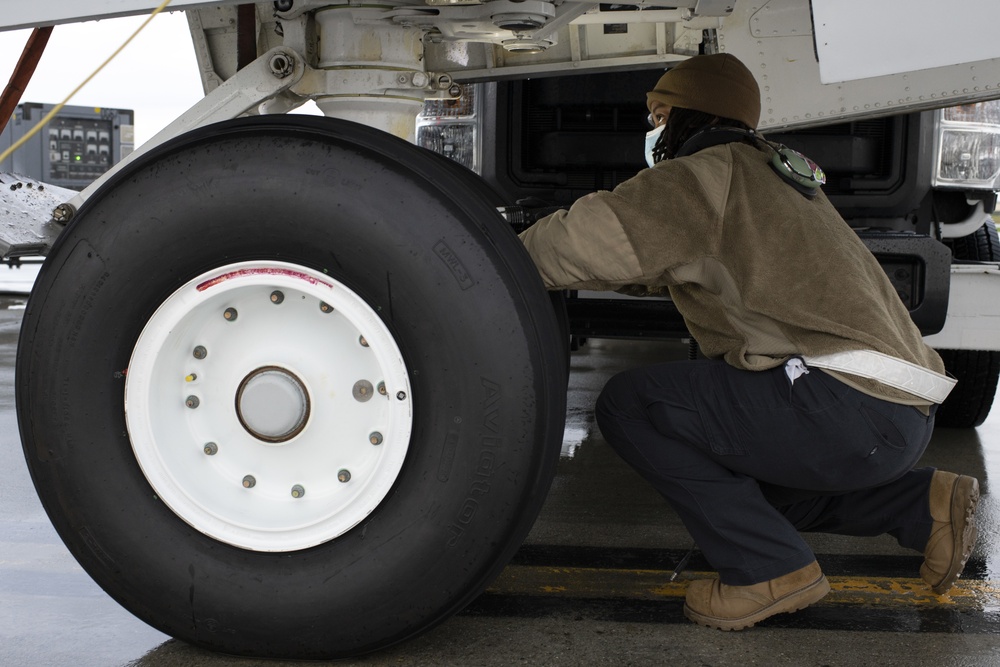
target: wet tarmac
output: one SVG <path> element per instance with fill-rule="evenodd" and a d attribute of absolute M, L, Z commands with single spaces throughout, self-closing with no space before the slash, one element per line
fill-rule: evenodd
<path fill-rule="evenodd" d="M 394 665 L 1000 665 L 1000 539 L 997 534 L 1000 512 L 990 486 L 1000 475 L 1000 409 L 978 430 L 937 430 L 922 463 L 976 476 L 981 480 L 980 539 L 964 577 L 948 596 L 934 596 L 918 579 L 919 554 L 899 548 L 893 539 L 807 535 L 834 590 L 825 600 L 800 613 L 774 617 L 743 633 L 723 633 L 695 626 L 684 620 L 681 610 L 687 580 L 711 575 L 697 553 L 676 582 L 669 575 L 692 542 L 672 511 L 636 474 L 619 461 L 597 432 L 590 410 L 603 382 L 617 369 L 684 356 L 685 348 L 673 343 L 591 341 L 573 355 L 567 426 L 558 474 L 541 515 L 523 547 L 495 584 L 465 611 L 417 639 L 361 659 L 335 664 Z M 14 357 L 24 299 L 0 298 L 0 666 L 149 667 L 198 666 L 228 667 L 292 665 L 212 654 L 167 637 L 136 619 L 105 595 L 76 564 L 51 527 L 33 491 L 18 439 L 12 387 Z"/>

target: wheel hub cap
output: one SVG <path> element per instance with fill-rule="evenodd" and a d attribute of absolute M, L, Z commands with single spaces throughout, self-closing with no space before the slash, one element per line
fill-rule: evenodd
<path fill-rule="evenodd" d="M 377 313 L 356 293 L 321 272 L 285 262 L 255 262 L 230 264 L 197 277 L 169 296 L 147 322 L 135 345 L 125 381 L 126 422 L 135 457 L 157 497 L 186 522 L 204 534 L 237 547 L 261 551 L 295 551 L 335 539 L 365 519 L 389 493 L 402 469 L 412 428 L 412 400 L 408 372 L 392 334 Z"/>
<path fill-rule="evenodd" d="M 236 398 L 236 408 L 239 421 L 248 432 L 256 438 L 268 443 L 283 443 L 295 437 L 304 428 L 311 409 L 309 397 L 303 382 L 293 373 L 279 367 L 262 367 L 248 374 L 240 384 Z"/>

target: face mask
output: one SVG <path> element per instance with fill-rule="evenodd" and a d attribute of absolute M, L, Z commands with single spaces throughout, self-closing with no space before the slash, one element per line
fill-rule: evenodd
<path fill-rule="evenodd" d="M 648 166 L 653 167 L 655 163 L 653 154 L 653 150 L 660 136 L 665 128 L 665 125 L 661 125 L 646 133 L 645 142 L 645 155 Z"/>

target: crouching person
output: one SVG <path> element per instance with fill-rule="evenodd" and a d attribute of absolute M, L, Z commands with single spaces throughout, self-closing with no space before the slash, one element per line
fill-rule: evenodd
<path fill-rule="evenodd" d="M 757 135 L 761 96 L 751 72 L 731 54 L 693 57 L 665 73 L 646 97 L 653 128 L 646 137 L 649 167 L 611 192 L 590 194 L 525 231 L 521 237 L 549 289 L 610 289 L 639 294 L 668 291 L 708 360 L 664 364 L 622 372 L 606 384 L 595 411 L 601 432 L 616 451 L 668 500 L 720 577 L 689 584 L 684 613 L 695 622 L 725 630 L 743 629 L 773 614 L 800 610 L 825 596 L 830 586 L 800 532 L 814 531 L 863 536 L 889 533 L 902 545 L 925 553 L 920 575 L 935 592 L 946 593 L 961 572 L 974 546 L 978 482 L 972 477 L 914 467 L 930 441 L 936 409 L 952 386 L 939 356 L 925 344 L 879 264 L 820 191 L 822 173 L 812 162 Z"/>

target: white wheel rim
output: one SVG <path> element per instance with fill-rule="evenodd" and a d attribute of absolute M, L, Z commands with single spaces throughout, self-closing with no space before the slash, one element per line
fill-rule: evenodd
<path fill-rule="evenodd" d="M 125 380 L 126 421 L 136 460 L 159 498 L 183 520 L 206 535 L 235 546 L 258 551 L 295 551 L 320 544 L 342 535 L 370 514 L 395 484 L 407 452 L 412 425 L 412 401 L 406 366 L 391 334 L 377 314 L 355 292 L 320 272 L 282 262 L 245 262 L 224 266 L 197 277 L 172 294 L 149 319 L 136 344 Z"/>

